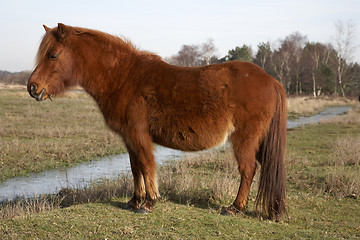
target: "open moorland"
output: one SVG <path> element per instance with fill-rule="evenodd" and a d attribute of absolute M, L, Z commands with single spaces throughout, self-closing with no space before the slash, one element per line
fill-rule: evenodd
<path fill-rule="evenodd" d="M 101 115 L 94 101 L 84 93 L 80 92 L 71 92 L 64 97 L 53 101 L 37 102 L 30 98 L 25 90 L 0 90 L 0 181 L 10 177 L 21 175 L 25 175 L 31 172 L 39 172 L 48 169 L 69 166 L 80 162 L 92 160 L 102 156 L 120 153 L 126 151 L 120 138 L 115 134 L 108 130 Z"/>
<path fill-rule="evenodd" d="M 0 239 L 184 239 L 360 239 L 360 107 L 355 101 L 323 98 L 315 99 L 305 98 L 289 98 L 288 110 L 291 116 L 309 115 L 331 105 L 351 105 L 355 107 L 349 113 L 318 124 L 294 129 L 288 131 L 287 172 L 287 198 L 288 214 L 278 223 L 258 215 L 254 210 L 254 203 L 257 187 L 257 180 L 254 182 L 249 200 L 248 208 L 243 214 L 232 217 L 219 215 L 221 208 L 230 204 L 235 197 L 239 182 L 239 178 L 231 150 L 216 151 L 195 157 L 188 157 L 176 162 L 170 161 L 159 169 L 159 185 L 162 198 L 152 214 L 144 215 L 121 209 L 132 195 L 132 177 L 125 173 L 115 180 L 104 180 L 85 189 L 64 189 L 56 196 L 48 196 L 35 200 L 20 201 L 4 205 L 0 209 Z M 1 180 L 14 176 L 47 169 L 67 166 L 94 159 L 100 156 L 124 152 L 124 148 L 120 138 L 107 129 L 95 103 L 86 95 L 80 92 L 71 93 L 64 98 L 39 103 L 29 98 L 24 90 L 0 90 L 0 172 Z"/>

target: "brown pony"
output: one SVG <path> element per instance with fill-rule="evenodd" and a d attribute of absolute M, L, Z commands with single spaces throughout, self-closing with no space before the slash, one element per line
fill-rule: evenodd
<path fill-rule="evenodd" d="M 229 136 L 238 164 L 241 180 L 236 199 L 232 205 L 224 209 L 223 214 L 235 214 L 245 208 L 256 167 L 256 159 L 261 165 L 261 173 L 256 205 L 271 218 L 279 218 L 285 211 L 285 186 L 284 153 L 286 142 L 286 102 L 284 89 L 277 81 L 260 68 L 250 63 L 237 61 L 195 68 L 173 66 L 166 63 L 158 56 L 148 52 L 138 50 L 129 42 L 117 37 L 97 31 L 58 24 L 56 28 L 51 29 L 45 26 L 46 33 L 40 45 L 37 56 L 36 67 L 28 82 L 28 93 L 37 100 L 41 101 L 60 94 L 71 87 L 79 84 L 95 99 L 109 128 L 116 132 L 123 138 L 129 154 L 134 181 L 134 194 L 125 209 L 136 209 L 141 213 L 151 212 L 156 201 L 159 197 L 156 172 L 156 165 L 153 154 L 153 143 L 185 151 L 195 151 L 211 148 L 223 142 Z"/>

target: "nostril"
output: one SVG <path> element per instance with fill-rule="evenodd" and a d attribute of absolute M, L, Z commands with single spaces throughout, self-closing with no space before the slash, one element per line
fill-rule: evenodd
<path fill-rule="evenodd" d="M 31 92 L 32 94 L 36 94 L 37 87 L 36 84 L 31 84 Z"/>

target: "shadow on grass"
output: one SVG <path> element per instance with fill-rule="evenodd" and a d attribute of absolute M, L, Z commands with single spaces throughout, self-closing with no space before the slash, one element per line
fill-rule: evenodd
<path fill-rule="evenodd" d="M 227 207 L 219 204 L 215 204 L 204 201 L 206 200 L 199 201 L 193 202 L 195 201 L 181 202 L 177 199 L 172 199 L 167 197 L 163 197 L 157 202 L 160 203 L 172 203 L 178 205 L 189 206 L 200 209 L 207 210 L 214 210 L 220 215 L 223 210 Z M 248 206 L 244 211 L 238 213 L 234 216 L 222 216 L 225 217 L 241 217 L 266 220 L 270 220 L 267 216 L 263 215 L 258 212 L 254 210 L 249 210 Z M 101 203 L 107 204 L 125 211 L 129 211 L 136 212 L 135 210 L 128 210 L 124 209 L 127 203 L 128 199 L 124 201 L 115 201 L 113 200 L 105 202 L 104 201 Z M 156 206 L 155 204 L 154 211 L 158 211 Z M 181 196 L 176 196 L 179 197 Z"/>

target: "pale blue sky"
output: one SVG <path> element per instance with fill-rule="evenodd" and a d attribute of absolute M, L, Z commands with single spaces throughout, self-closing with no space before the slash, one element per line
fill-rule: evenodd
<path fill-rule="evenodd" d="M 164 0 L 154 0 L 150 1 L 140 0 L 111 1 L 107 0 L 60 0 L 56 1 L 46 0 L 10 0 L 0 2 L 0 70 L 15 71 L 32 70 L 38 45 L 44 32 L 42 23 L 54 28 L 58 22 L 70 25 L 96 29 L 116 35 L 122 35 L 131 40 L 134 44 L 142 49 L 151 51 L 165 57 L 177 54 L 182 44 L 201 44 L 211 37 L 218 50 L 218 56 L 223 57 L 228 50 L 244 44 L 251 45 L 256 52 L 258 42 L 269 41 L 273 43 L 297 31 L 308 37 L 309 41 L 318 41 L 330 44 L 335 33 L 335 22 L 339 20 L 346 22 L 351 19 L 357 28 L 357 40 L 356 44 L 360 44 L 360 0 L 260 0 L 253 1 L 233 0 L 180 0 L 176 1 Z M 355 60 L 360 62 L 359 51 L 355 55 Z"/>

